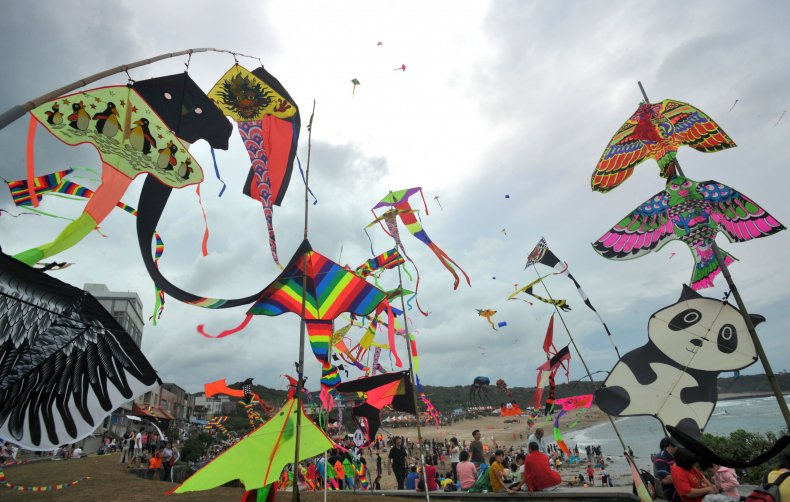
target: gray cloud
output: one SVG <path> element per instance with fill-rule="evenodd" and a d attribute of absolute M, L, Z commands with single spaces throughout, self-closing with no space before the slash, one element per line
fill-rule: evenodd
<path fill-rule="evenodd" d="M 420 300 L 430 317 L 408 310 L 419 343 L 422 382 L 466 385 L 478 374 L 504 378 L 510 385 L 532 385 L 550 310 L 546 305 L 505 300 L 515 286 L 535 279 L 535 271 L 523 271 L 526 256 L 541 236 L 570 267 L 612 330 L 621 353 L 645 343 L 648 316 L 675 301 L 691 270 L 692 261 L 682 245 L 672 243 L 659 253 L 626 263 L 603 260 L 589 245 L 637 205 L 663 188 L 654 162 L 647 160 L 621 188 L 605 195 L 590 192 L 588 179 L 607 141 L 642 99 L 635 82 L 642 79 L 652 100 L 671 98 L 693 103 L 717 120 L 740 147 L 713 155 L 681 150 L 682 164 L 694 179 L 714 179 L 742 190 L 783 222 L 790 221 L 784 198 L 788 154 L 784 139 L 790 119 L 773 128 L 782 110 L 789 107 L 785 58 L 787 6 L 774 4 L 757 9 L 734 2 L 702 2 L 691 5 L 641 4 L 616 11 L 594 2 L 538 4 L 495 2 L 474 24 L 413 22 L 407 37 L 363 9 L 333 18 L 331 31 L 307 13 L 286 21 L 292 30 L 284 30 L 281 10 L 292 7 L 245 4 L 246 12 L 199 2 L 152 4 L 83 2 L 78 9 L 92 15 L 69 17 L 47 5 L 7 5 L 0 23 L 0 45 L 7 48 L 3 67 L 11 77 L 0 81 L 0 108 L 4 109 L 82 76 L 143 57 L 190 47 L 213 46 L 261 55 L 299 103 L 306 124 L 313 96 L 318 97 L 310 182 L 320 202 L 310 206 L 310 240 L 317 251 L 354 267 L 371 255 L 363 229 L 372 219 L 369 208 L 390 190 L 423 185 L 430 215 L 420 212 L 426 233 L 470 274 L 473 286 L 452 291 L 452 278 L 427 247 L 401 227 L 402 242 L 421 271 Z M 174 191 L 160 227 L 167 248 L 160 265 L 164 275 L 184 289 L 206 296 L 237 297 L 263 289 L 279 272 L 270 259 L 265 221 L 259 205 L 240 193 L 250 161 L 234 131 L 229 152 L 217 152 L 218 165 L 229 188 L 221 199 L 206 145 L 198 143 L 191 148 L 207 175 L 201 192 L 211 234 L 208 257 L 199 256 L 204 220 L 193 188 Z M 255 375 L 257 382 L 280 388 L 279 374 L 294 371 L 300 325 L 295 315 L 255 319 L 245 331 L 217 341 L 196 334 L 198 323 L 214 334 L 241 322 L 245 308 L 211 311 L 169 301 L 159 327 L 147 327 L 142 348 L 163 377 L 193 390 L 218 377 L 236 380 Z M 785 231 L 762 241 L 721 245 L 741 260 L 731 268 L 749 308 L 769 318 L 759 330 L 776 370 L 788 367 L 782 329 L 788 322 L 785 260 L 790 238 Z M 138 257 L 134 218 L 117 211 L 100 226 L 107 239 L 95 233 L 57 258 L 77 263 L 57 276 L 71 283 L 106 282 L 111 289 L 138 291 L 148 314 L 153 307 L 153 287 Z M 583 305 L 570 281 L 554 276 L 546 282 L 553 296 L 567 299 L 574 309 L 563 316 L 592 371 L 611 369 L 615 358 L 596 316 Z M 273 209 L 280 261 L 285 264 L 302 240 L 304 187 L 296 170 L 282 207 Z M 52 238 L 67 222 L 33 215 L 16 219 L 0 216 L 0 246 L 12 254 Z M 98 169 L 98 157 L 91 147 L 66 148 L 40 128 L 36 146 L 37 174 L 74 165 Z M 9 179 L 24 177 L 26 119 L 0 132 L 0 174 Z M 231 55 L 195 55 L 189 72 L 206 90 L 232 62 Z M 136 79 L 183 70 L 184 57 L 131 72 Z M 379 61 L 359 47 L 370 37 L 384 39 L 388 59 Z M 76 217 L 82 203 L 47 199 L 49 212 Z M 378 226 L 368 230 L 376 253 L 393 246 Z M 495 333 L 476 310 L 497 309 L 495 319 L 509 324 Z M 308 350 L 305 357 L 312 384 L 317 385 L 319 370 Z M 123 200 L 137 205 L 142 180 L 135 181 Z M 348 65 L 355 59 L 376 61 L 386 72 Z M 364 81 L 352 102 L 347 81 L 355 75 Z M 299 152 L 304 166 L 307 158 L 307 131 L 303 129 Z M 568 341 L 558 318 L 554 336 L 560 346 Z M 0 191 L 0 207 L 13 210 L 8 192 Z M 708 295 L 720 298 L 726 289 L 720 279 Z M 394 288 L 398 278 L 386 273 L 381 285 Z M 583 376 L 574 353 L 571 377 Z M 391 71 L 404 61 L 408 72 Z M 124 83 L 122 75 L 102 83 Z M 242 59 L 249 68 L 258 62 Z"/>

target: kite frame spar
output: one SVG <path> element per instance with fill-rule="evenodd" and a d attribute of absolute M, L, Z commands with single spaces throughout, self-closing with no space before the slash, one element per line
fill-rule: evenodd
<path fill-rule="evenodd" d="M 40 105 L 60 96 L 112 75 L 125 72 L 128 76 L 128 70 L 154 63 L 162 60 L 185 55 L 190 56 L 195 53 L 209 52 L 228 53 L 234 57 L 241 56 L 260 61 L 260 58 L 224 49 L 208 48 L 194 48 L 176 52 L 163 54 L 150 58 L 108 69 L 76 81 L 19 105 L 14 106 L 0 115 L 0 130 L 22 117 L 28 112 Z"/>

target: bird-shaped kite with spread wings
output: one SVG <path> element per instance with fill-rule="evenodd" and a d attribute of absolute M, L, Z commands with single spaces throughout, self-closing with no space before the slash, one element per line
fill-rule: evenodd
<path fill-rule="evenodd" d="M 688 245 L 694 257 L 695 262 L 690 285 L 695 290 L 712 286 L 714 277 L 721 271 L 712 248 L 717 232 L 721 232 L 732 242 L 741 242 L 770 235 L 785 229 L 783 225 L 752 200 L 734 189 L 712 180 L 699 182 L 677 175 L 668 180 L 665 190 L 653 196 L 629 214 L 593 244 L 596 251 L 607 259 L 622 260 L 641 257 L 651 251 L 657 251 L 671 240 L 679 240 Z M 728 265 L 734 259 L 725 252 L 725 260 Z"/>
<path fill-rule="evenodd" d="M 670 179 L 675 173 L 675 157 L 680 146 L 685 145 L 706 153 L 719 151 L 737 146 L 727 134 L 707 115 L 690 104 L 668 99 L 658 103 L 649 103 L 640 105 L 636 112 L 619 128 L 605 149 L 592 175 L 591 186 L 594 191 L 607 192 L 615 188 L 631 176 L 634 167 L 647 158 L 653 158 L 658 162 L 661 176 Z"/>

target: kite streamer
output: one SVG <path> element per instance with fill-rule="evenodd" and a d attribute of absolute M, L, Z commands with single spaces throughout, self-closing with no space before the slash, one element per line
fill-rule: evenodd
<path fill-rule="evenodd" d="M 553 268 L 561 275 L 567 275 L 570 280 L 574 283 L 580 296 L 587 307 L 595 313 L 605 330 L 612 346 L 619 357 L 620 355 L 619 351 L 613 340 L 612 334 L 608 327 L 583 290 L 578 282 L 569 271 L 568 262 L 561 262 L 548 247 L 545 238 L 541 238 L 539 242 L 529 255 L 525 269 L 531 265 L 533 266 L 537 263 Z"/>
<path fill-rule="evenodd" d="M 0 486 L 18 491 L 42 492 L 55 491 L 59 491 L 65 488 L 71 487 L 76 485 L 82 481 L 92 479 L 88 476 L 83 476 L 76 480 L 70 482 L 53 485 L 18 485 L 7 481 L 6 476 L 1 465 L 0 467 Z"/>

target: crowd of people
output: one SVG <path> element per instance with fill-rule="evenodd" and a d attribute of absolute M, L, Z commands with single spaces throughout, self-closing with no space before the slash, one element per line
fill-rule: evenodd
<path fill-rule="evenodd" d="M 740 483 L 735 470 L 697 457 L 694 453 L 680 446 L 670 438 L 663 438 L 659 444 L 660 452 L 653 457 L 654 471 L 657 486 L 664 498 L 672 502 L 738 502 L 744 499 L 739 492 Z M 790 450 L 785 450 L 779 457 L 777 468 L 767 475 L 765 482 L 776 482 L 783 473 L 790 473 Z M 790 475 L 779 484 L 781 500 L 790 501 Z"/>
<path fill-rule="evenodd" d="M 126 464 L 126 468 L 147 468 L 151 473 L 153 480 L 173 481 L 172 474 L 172 468 L 181 456 L 171 441 L 165 441 L 156 433 L 147 431 L 141 427 L 137 432 L 129 431 L 121 438 L 121 450 L 119 464 Z"/>

